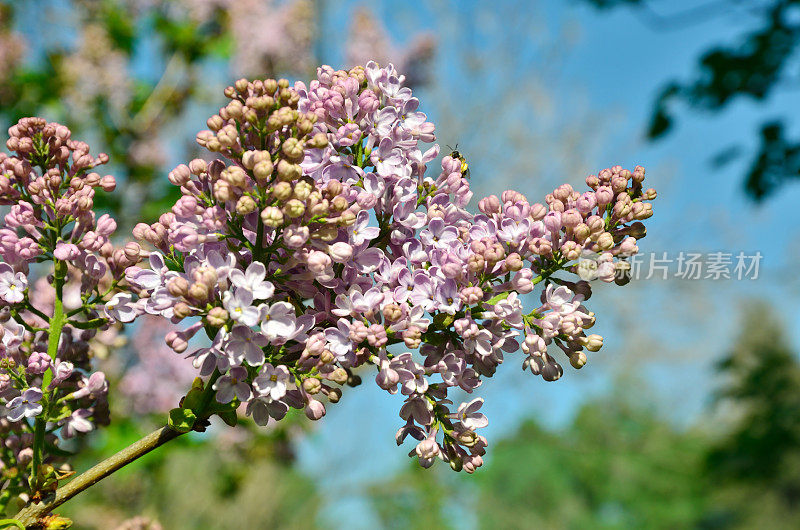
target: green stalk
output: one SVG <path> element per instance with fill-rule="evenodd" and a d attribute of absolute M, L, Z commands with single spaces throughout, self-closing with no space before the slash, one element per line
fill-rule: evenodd
<path fill-rule="evenodd" d="M 54 495 L 47 497 L 44 502 L 28 505 L 14 517 L 27 528 L 37 528 L 38 521 L 56 508 L 101 480 L 161 446 L 181 436 L 185 432 L 180 432 L 167 425 L 149 434 L 76 477 L 62 487 L 58 488 Z M 211 416 L 207 412 L 214 396 L 213 385 L 221 374 L 216 369 L 207 382 L 197 409 L 197 420 L 204 420 Z"/>
<path fill-rule="evenodd" d="M 55 495 L 46 502 L 29 505 L 16 515 L 16 520 L 23 524 L 25 528 L 35 528 L 38 521 L 54 509 L 89 487 L 133 461 L 147 454 L 162 445 L 178 437 L 182 434 L 166 426 L 149 434 L 141 439 L 78 476 L 56 491 Z"/>
<path fill-rule="evenodd" d="M 58 346 L 63 328 L 66 321 L 63 309 L 63 287 L 67 270 L 66 262 L 54 259 L 54 285 L 56 292 L 53 316 L 49 320 L 48 356 L 53 360 L 57 358 Z M 42 377 L 43 411 L 35 420 L 32 464 L 32 481 L 35 487 L 38 487 L 38 475 L 43 456 L 45 431 L 51 397 L 47 391 L 48 386 L 52 380 L 53 372 L 53 365 L 44 372 Z"/>

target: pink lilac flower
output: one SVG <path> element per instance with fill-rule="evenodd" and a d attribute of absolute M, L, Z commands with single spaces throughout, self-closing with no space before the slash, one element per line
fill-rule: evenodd
<path fill-rule="evenodd" d="M 266 300 L 272 297 L 275 289 L 271 282 L 265 281 L 266 275 L 266 269 L 264 265 L 258 261 L 249 265 L 244 272 L 238 269 L 232 269 L 228 276 L 233 286 L 242 290 L 247 290 L 252 293 L 253 299 L 260 300 Z"/>
<path fill-rule="evenodd" d="M 62 433 L 65 438 L 72 438 L 79 434 L 84 434 L 90 432 L 94 427 L 93 423 L 88 419 L 92 415 L 92 411 L 88 409 L 78 409 L 60 423 L 62 427 Z"/>
<path fill-rule="evenodd" d="M 57 437 L 71 437 L 108 422 L 107 385 L 102 373 L 93 369 L 93 360 L 104 355 L 119 336 L 119 322 L 128 322 L 138 315 L 132 293 L 123 293 L 120 284 L 127 268 L 136 266 L 143 254 L 139 243 L 130 242 L 118 248 L 110 241 L 118 225 L 108 214 L 98 215 L 94 210 L 96 195 L 113 191 L 116 185 L 114 176 L 97 173 L 108 160 L 107 154 L 91 155 L 89 145 L 73 138 L 68 127 L 30 116 L 20 120 L 8 129 L 7 153 L 0 153 L 0 204 L 7 206 L 0 234 L 0 305 L 9 305 L 0 324 L 0 349 L 5 360 L 0 369 L 0 421 L 6 422 L 6 436 L 22 440 L 16 451 L 0 454 L 0 467 L 16 467 L 17 473 L 3 484 L 4 489 L 32 493 L 38 481 L 31 456 L 36 452 L 41 462 L 59 466 L 65 457 L 49 449 L 57 445 Z M 47 425 L 63 425 L 62 429 L 50 430 Z"/>

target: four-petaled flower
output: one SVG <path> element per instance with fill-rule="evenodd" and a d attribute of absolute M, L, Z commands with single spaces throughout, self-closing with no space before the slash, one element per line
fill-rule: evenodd
<path fill-rule="evenodd" d="M 488 420 L 484 414 L 478 412 L 485 401 L 481 398 L 476 398 L 469 402 L 460 404 L 456 416 L 463 426 L 469 430 L 475 431 L 474 430 L 488 426 Z"/>
<path fill-rule="evenodd" d="M 15 304 L 24 300 L 24 292 L 27 287 L 27 277 L 21 272 L 15 273 L 11 266 L 6 263 L 0 263 L 0 298 L 11 304 Z"/>
<path fill-rule="evenodd" d="M 220 403 L 230 403 L 235 397 L 241 402 L 245 402 L 251 397 L 251 389 L 247 382 L 247 371 L 244 367 L 238 366 L 232 368 L 228 374 L 220 377 L 214 385 L 214 389 L 217 391 L 216 398 Z"/>
<path fill-rule="evenodd" d="M 24 417 L 29 418 L 35 417 L 42 413 L 43 407 L 41 403 L 42 393 L 40 388 L 32 387 L 25 390 L 21 395 L 14 398 L 6 404 L 6 408 L 8 409 L 7 416 L 10 421 L 18 421 Z"/>
<path fill-rule="evenodd" d="M 110 319 L 125 323 L 133 321 L 137 317 L 139 313 L 137 306 L 133 300 L 131 293 L 117 293 L 104 305 L 104 314 Z"/>
<path fill-rule="evenodd" d="M 226 291 L 223 296 L 223 305 L 232 320 L 247 326 L 254 326 L 258 323 L 260 312 L 259 308 L 252 305 L 254 297 L 252 292 L 247 289 L 237 288 L 232 291 Z"/>
<path fill-rule="evenodd" d="M 266 363 L 262 368 L 259 374 L 253 381 L 253 386 L 259 396 L 267 397 L 272 400 L 277 401 L 284 397 L 287 392 L 288 386 L 292 380 L 291 374 L 286 367 L 282 365 L 276 366 Z"/>
<path fill-rule="evenodd" d="M 245 290 L 250 291 L 254 300 L 266 300 L 272 297 L 275 290 L 274 285 L 270 282 L 265 280 L 266 276 L 266 267 L 260 262 L 252 262 L 243 273 L 240 269 L 231 269 L 228 276 L 232 284 L 239 290 Z"/>

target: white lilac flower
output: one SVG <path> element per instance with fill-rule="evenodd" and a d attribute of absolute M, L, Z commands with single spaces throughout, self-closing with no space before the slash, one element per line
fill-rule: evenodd
<path fill-rule="evenodd" d="M 237 288 L 233 291 L 226 291 L 223 296 L 223 305 L 232 320 L 247 326 L 254 326 L 258 323 L 260 314 L 259 308 L 252 305 L 253 299 L 253 295 L 251 291 Z"/>
<path fill-rule="evenodd" d="M 284 397 L 292 380 L 291 375 L 286 367 L 282 365 L 276 366 L 266 363 L 262 368 L 259 374 L 253 381 L 253 385 L 259 396 L 268 397 L 272 400 L 276 401 Z"/>
<path fill-rule="evenodd" d="M 42 391 L 38 388 L 32 387 L 24 391 L 21 395 L 14 398 L 6 404 L 7 412 L 7 418 L 11 421 L 16 422 L 23 418 L 30 418 L 38 416 L 42 412 L 43 408 L 41 403 Z"/>
<path fill-rule="evenodd" d="M 470 430 L 474 430 L 488 426 L 488 420 L 484 414 L 478 412 L 485 401 L 481 398 L 476 398 L 469 402 L 460 404 L 456 415 L 457 419 L 461 422 L 464 427 Z"/>
<path fill-rule="evenodd" d="M 297 328 L 297 321 L 294 308 L 289 302 L 277 302 L 269 306 L 262 309 L 261 322 L 261 328 L 262 332 L 269 342 L 275 342 L 290 336 L 296 332 Z"/>
<path fill-rule="evenodd" d="M 272 297 L 275 290 L 274 285 L 270 282 L 265 280 L 266 276 L 266 267 L 260 262 L 255 262 L 250 264 L 244 272 L 238 269 L 231 269 L 228 276 L 232 284 L 238 289 L 247 290 L 251 292 L 254 299 L 259 300 L 266 300 Z"/>
<path fill-rule="evenodd" d="M 117 293 L 104 305 L 104 314 L 110 319 L 121 322 L 131 322 L 138 316 L 139 312 L 133 298 L 131 293 Z"/>
<path fill-rule="evenodd" d="M 15 304 L 21 302 L 24 298 L 24 292 L 27 287 L 27 278 L 23 273 L 19 272 L 15 273 L 9 264 L 4 263 L 0 263 L 0 298 L 11 304 Z"/>

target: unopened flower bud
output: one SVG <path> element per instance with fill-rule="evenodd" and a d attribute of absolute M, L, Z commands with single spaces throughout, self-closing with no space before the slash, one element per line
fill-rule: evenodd
<path fill-rule="evenodd" d="M 508 255 L 505 260 L 505 270 L 514 272 L 523 269 L 523 261 L 518 253 L 515 252 Z"/>
<path fill-rule="evenodd" d="M 614 247 L 614 242 L 612 234 L 608 232 L 603 232 L 597 239 L 597 243 L 598 247 L 602 250 L 609 250 Z"/>
<path fill-rule="evenodd" d="M 313 189 L 313 184 L 305 180 L 301 180 L 295 184 L 293 192 L 295 198 L 301 201 L 305 201 L 309 196 Z"/>
<path fill-rule="evenodd" d="M 205 160 L 197 158 L 199 159 L 194 159 L 190 162 L 188 166 L 190 171 L 193 175 L 201 175 L 207 171 L 207 164 Z"/>
<path fill-rule="evenodd" d="M 320 380 L 314 377 L 311 377 L 304 380 L 302 384 L 304 390 L 308 393 L 313 395 L 319 393 L 321 389 L 321 385 Z"/>
<path fill-rule="evenodd" d="M 574 368 L 578 369 L 582 368 L 586 364 L 588 360 L 586 354 L 582 351 L 572 353 L 569 357 L 570 363 Z"/>
<path fill-rule="evenodd" d="M 328 399 L 331 403 L 337 403 L 341 398 L 342 394 L 341 390 L 337 388 L 332 388 L 334 389 L 329 390 L 327 395 Z"/>
<path fill-rule="evenodd" d="M 220 307 L 213 307 L 208 313 L 205 318 L 205 320 L 211 327 L 218 328 L 222 327 L 229 319 L 229 314 L 224 308 Z"/>
<path fill-rule="evenodd" d="M 279 180 L 287 182 L 293 181 L 299 178 L 302 174 L 300 166 L 283 159 L 281 159 L 277 165 L 277 171 Z"/>
<path fill-rule="evenodd" d="M 173 311 L 174 314 L 177 318 L 182 319 L 191 316 L 193 311 L 189 305 L 183 302 L 179 302 L 174 306 Z"/>
<path fill-rule="evenodd" d="M 296 138 L 288 138 L 282 143 L 281 150 L 286 159 L 296 163 L 302 161 L 304 157 L 304 142 Z"/>
<path fill-rule="evenodd" d="M 338 384 L 343 385 L 347 382 L 348 377 L 347 373 L 342 367 L 337 368 L 329 375 L 329 379 L 333 381 Z"/>
<path fill-rule="evenodd" d="M 172 277 L 167 283 L 167 289 L 169 293 L 173 296 L 177 297 L 186 296 L 188 293 L 189 286 L 189 282 L 183 277 Z"/>
<path fill-rule="evenodd" d="M 116 186 L 116 181 L 114 176 L 110 175 L 105 175 L 100 181 L 100 187 L 106 192 L 111 192 L 115 190 Z"/>
<path fill-rule="evenodd" d="M 599 351 L 602 347 L 603 343 L 603 337 L 599 335 L 595 334 L 590 334 L 582 339 L 581 343 L 588 351 L 595 352 Z"/>
<path fill-rule="evenodd" d="M 340 195 L 333 198 L 330 202 L 330 209 L 335 212 L 341 212 L 345 210 L 349 206 L 348 202 L 346 198 Z"/>
<path fill-rule="evenodd" d="M 238 166 L 231 166 L 225 169 L 222 175 L 225 180 L 232 186 L 239 188 L 245 188 L 247 181 L 247 176 L 245 170 Z"/>
<path fill-rule="evenodd" d="M 277 227 L 282 225 L 284 221 L 284 217 L 282 212 L 279 208 L 272 206 L 267 206 L 261 213 L 261 218 L 266 226 Z"/>
<path fill-rule="evenodd" d="M 325 148 L 328 144 L 328 139 L 326 133 L 317 133 L 307 142 L 307 146 L 313 148 Z"/>
<path fill-rule="evenodd" d="M 325 406 L 320 401 L 316 400 L 310 399 L 306 406 L 304 411 L 306 416 L 311 420 L 314 421 L 321 419 L 325 415 L 326 411 Z"/>
<path fill-rule="evenodd" d="M 286 216 L 290 218 L 294 218 L 301 217 L 305 212 L 305 204 L 297 199 L 291 199 L 285 203 L 283 210 Z"/>
<path fill-rule="evenodd" d="M 347 243 L 343 242 L 338 242 L 331 245 L 328 250 L 332 260 L 338 263 L 344 263 L 348 261 L 352 258 L 353 247 Z"/>
<path fill-rule="evenodd" d="M 382 313 L 387 322 L 395 322 L 399 320 L 402 316 L 402 311 L 399 305 L 391 303 L 383 307 Z"/>
<path fill-rule="evenodd" d="M 237 213 L 241 215 L 247 215 L 251 213 L 257 209 L 257 205 L 255 201 L 252 197 L 248 195 L 244 195 L 237 200 L 236 209 Z"/>
<path fill-rule="evenodd" d="M 269 158 L 258 162 L 254 165 L 253 169 L 253 173 L 257 182 L 261 185 L 266 184 L 273 172 L 274 167 L 272 162 Z"/>
<path fill-rule="evenodd" d="M 210 294 L 210 290 L 208 286 L 204 283 L 196 282 L 191 284 L 188 291 L 188 296 L 193 299 L 199 302 L 203 302 L 207 300 Z"/>

